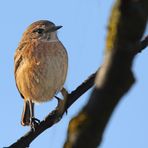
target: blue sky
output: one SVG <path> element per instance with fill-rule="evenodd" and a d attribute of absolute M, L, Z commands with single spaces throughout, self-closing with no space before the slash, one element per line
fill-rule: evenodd
<path fill-rule="evenodd" d="M 1 31 L 0 42 L 1 40 L 0 49 L 0 60 L 1 58 L 0 67 L 1 71 L 0 84 L 0 91 L 1 89 L 0 98 L 1 102 L 0 107 L 0 115 L 1 119 L 0 126 L 0 147 L 7 146 L 11 144 L 30 129 L 27 127 L 22 127 L 20 122 L 23 104 L 23 102 L 16 88 L 13 71 L 13 56 L 23 32 L 29 24 L 37 20 L 46 19 L 52 21 L 57 25 L 61 25 L 64 27 L 58 31 L 59 38 L 67 49 L 69 57 L 69 67 L 67 79 L 65 85 L 69 92 L 76 88 L 79 84 L 98 68 L 101 64 L 103 59 L 106 35 L 108 18 L 110 14 L 110 10 L 112 5 L 112 0 L 107 1 L 97 0 L 76 0 L 72 1 L 66 0 L 53 0 L 55 1 L 47 0 L 38 1 L 34 0 L 21 1 L 17 0 L 10 1 L 6 0 L 1 2 L 0 9 L 0 15 L 1 21 L 0 25 Z M 148 143 L 147 139 L 148 135 L 148 120 L 147 116 L 148 110 L 148 93 L 147 89 L 148 85 L 148 72 L 146 64 L 148 59 L 148 49 L 145 49 L 143 52 L 136 56 L 133 68 L 137 81 L 128 94 L 125 95 L 116 109 L 109 123 L 104 135 L 104 139 L 100 148 L 144 148 L 148 147 Z M 62 120 L 51 128 L 46 131 L 35 140 L 30 146 L 30 148 L 40 148 L 41 146 L 45 148 L 61 148 L 66 138 L 67 127 L 70 119 L 77 114 L 79 110 L 86 102 L 90 94 L 91 90 L 85 94 L 69 109 L 68 114 L 64 116 Z M 41 120 L 50 111 L 54 108 L 57 102 L 54 100 L 45 104 L 37 105 L 36 108 L 36 116 Z"/>

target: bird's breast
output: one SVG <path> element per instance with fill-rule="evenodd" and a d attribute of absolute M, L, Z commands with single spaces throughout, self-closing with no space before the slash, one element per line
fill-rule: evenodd
<path fill-rule="evenodd" d="M 39 44 L 35 44 L 33 48 L 32 47 L 23 51 L 27 54 L 25 55 L 24 56 L 24 61 L 23 63 L 17 72 L 17 74 L 16 81 L 19 89 L 26 99 L 27 98 L 31 99 L 35 102 L 42 102 L 47 101 L 53 97 L 57 91 L 59 91 L 62 87 L 65 81 L 67 72 L 68 60 L 67 54 L 65 49 L 61 42 L 55 42 L 51 43 L 45 42 L 43 42 Z"/>

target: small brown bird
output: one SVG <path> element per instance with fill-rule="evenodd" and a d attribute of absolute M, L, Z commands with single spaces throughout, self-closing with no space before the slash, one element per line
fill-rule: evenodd
<path fill-rule="evenodd" d="M 55 24 L 47 20 L 41 20 L 31 24 L 24 33 L 20 43 L 15 53 L 14 60 L 14 71 L 16 83 L 18 89 L 20 93 L 24 100 L 24 106 L 21 123 L 24 126 L 29 125 L 33 126 L 38 120 L 34 116 L 34 103 L 38 103 L 45 102 L 53 98 L 56 93 L 60 91 L 63 87 L 66 78 L 68 65 L 68 58 L 66 50 L 63 45 L 59 40 L 57 34 L 57 30 L 63 26 L 55 26 Z"/>

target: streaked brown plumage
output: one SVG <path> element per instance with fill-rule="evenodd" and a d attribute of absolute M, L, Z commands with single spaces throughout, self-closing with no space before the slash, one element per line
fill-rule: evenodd
<path fill-rule="evenodd" d="M 24 33 L 20 43 L 16 50 L 14 59 L 15 69 L 14 69 L 16 84 L 19 91 L 21 95 L 24 99 L 24 110 L 22 116 L 22 125 L 31 125 L 33 122 L 34 114 L 33 107 L 35 102 L 39 102 L 38 103 L 47 101 L 53 98 L 56 93 L 61 90 L 65 81 L 67 73 L 68 62 L 68 58 L 66 50 L 63 45 L 59 40 L 56 31 L 63 26 L 55 26 L 55 24 L 46 20 L 42 20 L 34 23 L 30 25 Z"/>

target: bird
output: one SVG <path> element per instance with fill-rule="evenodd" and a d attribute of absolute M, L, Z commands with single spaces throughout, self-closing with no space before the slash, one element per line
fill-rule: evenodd
<path fill-rule="evenodd" d="M 40 122 L 34 115 L 34 104 L 46 102 L 54 98 L 55 95 L 62 90 L 66 79 L 68 67 L 68 55 L 66 49 L 58 37 L 57 32 L 63 26 L 56 26 L 53 22 L 46 20 L 40 20 L 35 22 L 28 26 L 28 27 L 23 34 L 20 42 L 19 43 L 14 55 L 14 73 L 16 85 L 19 92 L 24 101 L 23 111 L 22 113 L 21 124 L 24 126 L 29 126 L 33 127 L 35 124 Z"/>

